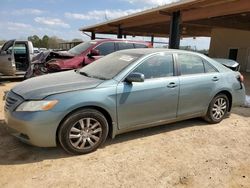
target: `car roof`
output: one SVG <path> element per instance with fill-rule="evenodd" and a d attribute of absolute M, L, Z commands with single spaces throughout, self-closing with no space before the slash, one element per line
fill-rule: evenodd
<path fill-rule="evenodd" d="M 181 53 L 187 53 L 197 55 L 203 55 L 200 53 L 184 50 L 175 49 L 159 48 L 139 48 L 137 49 L 130 49 L 119 51 L 117 52 L 124 53 L 132 53 L 137 54 L 146 55 L 159 52 L 164 52 Z"/>
<path fill-rule="evenodd" d="M 150 42 L 142 41 L 133 40 L 123 39 L 94 39 L 96 40 L 92 40 L 90 41 L 97 42 L 111 41 L 116 42 L 130 42 L 139 43 L 150 44 Z"/>

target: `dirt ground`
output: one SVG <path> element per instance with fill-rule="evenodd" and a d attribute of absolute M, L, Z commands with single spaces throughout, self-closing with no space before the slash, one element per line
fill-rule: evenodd
<path fill-rule="evenodd" d="M 216 125 L 210 125 L 200 119 L 195 119 L 158 127 L 138 131 L 125 134 L 118 136 L 113 140 L 108 140 L 106 144 L 95 152 L 87 155 L 77 156 L 71 156 L 67 154 L 59 148 L 39 148 L 30 146 L 22 143 L 8 134 L 4 127 L 3 116 L 3 101 L 0 104 L 0 187 L 161 187 L 195 187 L 199 188 L 208 187 L 229 187 L 236 188 L 241 187 L 250 188 L 250 108 L 235 108 L 232 113 L 231 117 Z M 0 100 L 4 91 L 9 89 L 17 83 L 11 82 L 7 83 L 3 82 L 0 86 Z M 250 89 L 250 75 L 245 75 L 247 88 Z M 250 94 L 249 89 L 246 93 Z"/>

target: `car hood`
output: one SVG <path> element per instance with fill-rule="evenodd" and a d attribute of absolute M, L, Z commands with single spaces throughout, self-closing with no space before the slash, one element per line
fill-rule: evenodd
<path fill-rule="evenodd" d="M 87 77 L 80 74 L 75 71 L 67 71 L 65 72 L 50 74 L 30 79 L 22 82 L 13 88 L 12 91 L 21 96 L 25 99 L 28 100 L 37 100 L 42 99 L 50 95 L 66 92 L 78 90 L 88 89 L 97 87 L 97 86 L 103 82 L 103 80 L 92 78 Z"/>
<path fill-rule="evenodd" d="M 50 53 L 54 54 L 58 54 L 59 56 L 66 57 L 74 57 L 75 55 L 70 53 L 67 51 L 53 51 Z"/>
<path fill-rule="evenodd" d="M 75 57 L 68 59 L 58 59 L 55 61 L 50 62 L 46 65 L 49 67 L 51 67 L 49 66 L 55 64 L 57 65 L 62 69 L 76 69 L 82 67 L 82 63 L 84 62 L 84 58 L 81 56 L 75 56 Z"/>

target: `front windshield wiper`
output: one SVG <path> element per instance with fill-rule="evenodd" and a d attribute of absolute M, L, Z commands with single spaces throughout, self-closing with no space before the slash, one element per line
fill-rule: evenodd
<path fill-rule="evenodd" d="M 93 75 L 89 75 L 89 74 L 85 72 L 79 71 L 80 74 L 86 76 L 86 77 L 95 78 L 103 80 L 109 80 L 107 78 L 99 76 Z"/>
<path fill-rule="evenodd" d="M 79 71 L 80 74 L 86 76 L 86 77 L 90 77 L 89 74 L 88 74 L 85 72 Z"/>
<path fill-rule="evenodd" d="M 103 80 L 109 80 L 107 78 L 99 76 L 94 75 L 89 77 L 94 78 L 95 78 Z"/>

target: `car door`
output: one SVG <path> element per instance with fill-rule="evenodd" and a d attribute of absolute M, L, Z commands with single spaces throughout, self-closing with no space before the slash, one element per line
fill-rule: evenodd
<path fill-rule="evenodd" d="M 179 91 L 179 81 L 177 76 L 174 76 L 174 62 L 172 54 L 159 54 L 148 58 L 137 67 L 131 72 L 138 72 L 144 74 L 145 78 L 145 81 L 141 83 L 128 83 L 124 81 L 119 83 L 117 89 L 117 105 L 118 123 L 119 129 L 127 129 L 144 124 L 158 122 L 176 118 L 178 97 Z"/>
<path fill-rule="evenodd" d="M 187 116 L 198 114 L 203 114 L 207 109 L 211 99 L 214 94 L 215 89 L 220 81 L 220 75 L 218 71 L 208 62 L 200 56 L 191 54 L 179 53 L 178 56 L 178 65 L 180 72 L 179 81 L 180 79 L 180 91 L 179 100 L 178 113 L 178 117 Z"/>
<path fill-rule="evenodd" d="M 114 52 L 115 50 L 115 46 L 114 42 L 104 42 L 102 43 L 96 47 L 95 46 L 95 50 L 98 50 L 100 55 L 101 56 L 105 56 Z"/>
<path fill-rule="evenodd" d="M 14 50 L 15 40 L 9 40 L 11 41 L 7 41 L 3 46 L 0 52 L 0 73 L 2 73 L 4 75 L 14 75 L 16 72 L 15 60 L 14 55 Z"/>
<path fill-rule="evenodd" d="M 104 42 L 100 44 L 95 47 L 94 50 L 96 50 L 99 54 L 99 55 L 88 57 L 87 58 L 86 60 L 85 58 L 85 64 L 89 64 L 101 58 L 102 58 L 102 57 L 114 52 L 115 50 L 115 46 L 114 42 Z"/>

